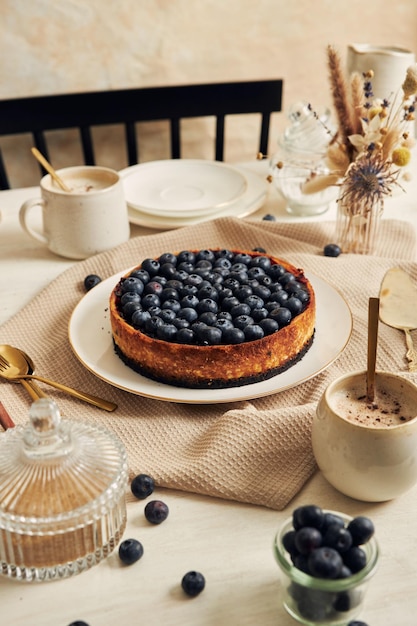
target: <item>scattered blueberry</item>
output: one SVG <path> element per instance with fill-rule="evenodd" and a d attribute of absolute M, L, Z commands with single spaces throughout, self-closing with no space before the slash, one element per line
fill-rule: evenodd
<path fill-rule="evenodd" d="M 327 244 L 326 246 L 325 244 L 323 251 L 325 256 L 330 257 L 338 257 L 341 253 L 342 251 L 339 245 L 335 244 Z"/>
<path fill-rule="evenodd" d="M 97 275 L 93 274 L 89 275 L 87 275 L 84 280 L 84 287 L 86 291 L 90 290 L 94 287 L 101 282 L 102 279 Z"/>
<path fill-rule="evenodd" d="M 368 626 L 365 622 L 358 620 L 352 620 L 354 621 L 350 621 L 347 626 Z"/>
<path fill-rule="evenodd" d="M 187 595 L 194 597 L 201 593 L 205 587 L 205 579 L 203 575 L 199 572 L 194 571 L 190 571 L 183 576 L 181 584 L 182 588 Z"/>
<path fill-rule="evenodd" d="M 154 480 L 151 476 L 144 474 L 138 474 L 131 482 L 131 490 L 134 496 L 139 499 L 144 499 L 153 493 L 155 486 Z"/>
<path fill-rule="evenodd" d="M 262 220 L 269 221 L 276 221 L 276 217 L 271 214 L 267 214 L 262 217 Z"/>
<path fill-rule="evenodd" d="M 169 508 L 164 502 L 157 500 L 151 501 L 145 506 L 144 513 L 146 518 L 150 523 L 155 524 L 159 524 L 166 520 L 168 516 L 169 512 Z"/>
<path fill-rule="evenodd" d="M 119 555 L 120 559 L 124 564 L 129 565 L 133 564 L 140 559 L 143 555 L 144 550 L 142 544 L 138 540 L 134 539 L 126 539 L 120 544 L 119 549 Z"/>
<path fill-rule="evenodd" d="M 75 621 L 70 623 L 68 626 L 89 626 L 89 624 L 84 621 L 78 620 Z"/>

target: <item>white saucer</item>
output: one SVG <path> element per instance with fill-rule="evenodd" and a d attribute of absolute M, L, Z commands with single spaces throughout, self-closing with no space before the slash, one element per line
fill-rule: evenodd
<path fill-rule="evenodd" d="M 246 177 L 236 168 L 225 163 L 216 161 L 185 159 L 174 159 L 172 160 L 152 161 L 132 166 L 120 171 L 122 177 L 126 200 L 129 207 L 136 209 L 154 216 L 176 217 L 180 218 L 200 216 L 215 212 L 234 202 L 243 195 L 247 187 Z"/>
<path fill-rule="evenodd" d="M 169 230 L 192 225 L 215 218 L 227 216 L 238 217 L 246 217 L 261 208 L 265 201 L 268 193 L 268 183 L 266 179 L 251 171 L 245 168 L 237 168 L 246 179 L 247 185 L 246 189 L 242 196 L 234 202 L 224 207 L 213 213 L 198 216 L 181 218 L 153 215 L 134 208 L 128 204 L 129 221 L 133 224 L 148 228 Z"/>

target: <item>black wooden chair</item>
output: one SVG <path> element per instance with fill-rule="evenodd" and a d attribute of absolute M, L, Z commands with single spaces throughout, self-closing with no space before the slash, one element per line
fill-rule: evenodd
<path fill-rule="evenodd" d="M 216 120 L 215 141 L 215 160 L 223 160 L 225 141 L 225 119 L 227 115 L 257 113 L 261 115 L 260 133 L 257 151 L 267 154 L 271 114 L 281 111 L 283 80 L 273 80 L 153 87 L 109 91 L 66 94 L 0 100 L 0 136 L 30 133 L 33 138 L 33 143 L 49 160 L 47 131 L 79 128 L 84 164 L 91 165 L 96 163 L 92 131 L 92 127 L 115 124 L 124 124 L 128 164 L 133 165 L 140 162 L 138 140 L 137 122 L 169 120 L 170 126 L 171 158 L 181 158 L 181 119 L 213 116 Z M 0 151 L 0 189 L 6 189 L 10 187 L 6 168 Z"/>

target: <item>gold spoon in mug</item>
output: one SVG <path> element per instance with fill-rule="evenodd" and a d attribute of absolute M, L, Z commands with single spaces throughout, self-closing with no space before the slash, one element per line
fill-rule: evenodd
<path fill-rule="evenodd" d="M 31 150 L 32 154 L 57 183 L 63 191 L 69 192 L 73 191 L 71 190 L 57 173 L 49 162 L 45 158 L 40 152 L 37 148 L 33 147 Z"/>
<path fill-rule="evenodd" d="M 0 377 L 10 381 L 19 382 L 23 380 L 36 380 L 42 382 L 67 393 L 75 397 L 88 403 L 108 411 L 113 411 L 117 408 L 116 404 L 84 392 L 78 391 L 70 387 L 49 379 L 29 373 L 29 365 L 19 349 L 8 345 L 0 345 Z"/>

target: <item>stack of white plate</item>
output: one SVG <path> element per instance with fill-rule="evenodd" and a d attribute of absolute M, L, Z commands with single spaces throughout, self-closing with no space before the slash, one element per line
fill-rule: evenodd
<path fill-rule="evenodd" d="M 131 223 L 151 228 L 162 229 L 173 229 L 224 216 L 244 217 L 249 215 L 261 207 L 267 196 L 267 183 L 258 175 L 248 170 L 217 161 L 178 159 L 146 162 L 120 170 Z"/>

